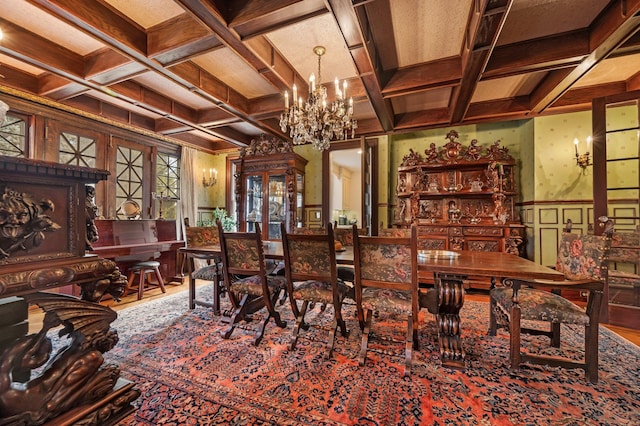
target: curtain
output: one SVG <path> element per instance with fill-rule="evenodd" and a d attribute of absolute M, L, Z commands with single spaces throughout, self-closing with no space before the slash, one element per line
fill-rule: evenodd
<path fill-rule="evenodd" d="M 181 207 L 179 210 L 179 221 L 181 225 L 182 235 L 184 235 L 184 218 L 188 218 L 191 226 L 196 226 L 197 220 L 197 213 L 196 172 L 195 168 L 197 153 L 195 149 L 183 146 L 182 148 L 180 174 L 180 191 Z"/>

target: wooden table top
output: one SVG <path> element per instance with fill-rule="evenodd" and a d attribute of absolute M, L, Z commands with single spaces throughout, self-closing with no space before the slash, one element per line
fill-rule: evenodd
<path fill-rule="evenodd" d="M 500 278 L 561 280 L 565 278 L 563 274 L 550 268 L 536 263 L 530 260 L 511 254 L 497 252 L 459 251 L 459 256 L 453 259 L 424 258 L 418 257 L 418 268 L 421 275 L 425 273 L 431 274 L 435 272 Z M 282 260 L 284 256 L 281 241 L 265 242 L 264 249 L 265 258 L 278 260 Z M 178 250 L 185 253 L 200 254 L 220 254 L 220 245 L 200 247 L 183 247 Z M 354 260 L 353 247 L 345 247 L 344 251 L 336 252 L 336 260 L 338 264 L 347 265 L 352 265 Z"/>
<path fill-rule="evenodd" d="M 500 252 L 459 251 L 459 256 L 452 259 L 433 258 L 425 259 L 419 258 L 418 266 L 419 272 L 435 272 L 500 278 L 533 279 L 564 280 L 564 275 L 560 272 L 527 259 L 511 254 Z"/>

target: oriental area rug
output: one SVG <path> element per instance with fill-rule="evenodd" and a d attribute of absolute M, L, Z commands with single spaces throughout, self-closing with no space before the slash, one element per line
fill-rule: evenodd
<path fill-rule="evenodd" d="M 120 337 L 119 343 L 106 355 L 107 361 L 119 365 L 122 376 L 136 383 L 141 395 L 135 403 L 137 411 L 121 421 L 121 425 L 523 425 L 640 425 L 640 348 L 600 327 L 600 381 L 595 385 L 585 380 L 583 371 L 528 365 L 517 371 L 509 370 L 508 334 L 501 330 L 496 337 L 488 337 L 488 303 L 467 301 L 461 311 L 464 344 L 467 352 L 467 367 L 464 371 L 442 367 L 439 361 L 434 317 L 421 311 L 420 336 L 421 349 L 415 352 L 411 378 L 402 378 L 404 350 L 403 337 L 404 327 L 395 327 L 392 322 L 374 320 L 374 334 L 364 367 L 358 365 L 361 334 L 353 305 L 343 306 L 350 333 L 349 338 L 337 337 L 334 354 L 329 360 L 324 359 L 325 329 L 313 327 L 302 334 L 295 351 L 288 350 L 289 337 L 294 323 L 288 302 L 278 307 L 289 326 L 282 330 L 270 322 L 260 346 L 252 346 L 251 322 L 243 329 L 236 329 L 228 341 L 220 336 L 226 325 L 207 308 L 188 309 L 187 296 L 184 292 L 120 311 L 113 325 Z M 564 328 L 560 354 L 578 357 L 582 351 L 582 330 Z M 523 336 L 523 344 L 531 351 L 553 353 L 546 338 Z M 317 307 L 307 315 L 310 323 L 329 324 L 333 315 L 329 306 L 324 312 Z"/>

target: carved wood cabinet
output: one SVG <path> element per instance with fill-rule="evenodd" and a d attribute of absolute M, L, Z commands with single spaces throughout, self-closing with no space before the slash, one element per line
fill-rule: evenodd
<path fill-rule="evenodd" d="M 403 227 L 415 222 L 419 225 L 419 249 L 494 251 L 523 255 L 525 231 L 515 204 L 518 193 L 517 189 L 515 159 L 508 153 L 508 149 L 499 145 L 499 141 L 487 147 L 479 145 L 477 140 L 472 140 L 470 146 L 465 146 L 457 141 L 458 133 L 452 130 L 446 137 L 449 141 L 440 148 L 433 143 L 422 153 L 412 151 L 406 155 L 398 169 L 397 200 L 394 221 L 395 226 Z M 487 283 L 481 283 L 479 287 L 487 287 Z"/>
<path fill-rule="evenodd" d="M 264 136 L 251 142 L 250 146 L 241 150 L 238 171 L 236 178 L 236 203 L 238 207 L 238 222 L 240 231 L 254 231 L 257 223 L 260 227 L 263 240 L 281 240 L 280 222 L 285 222 L 287 230 L 292 232 L 295 227 L 304 220 L 304 189 L 305 167 L 308 161 L 294 152 L 291 142 L 277 139 L 269 139 Z"/>
<path fill-rule="evenodd" d="M 117 332 L 109 327 L 116 318 L 114 310 L 96 303 L 107 292 L 117 298 L 121 295 L 126 281 L 112 261 L 84 253 L 97 236 L 94 223 L 96 208 L 93 200 L 95 183 L 107 178 L 108 171 L 70 166 L 47 162 L 0 156 L 0 424 L 104 425 L 113 423 L 133 410 L 131 403 L 141 394 L 132 383 L 119 377 L 119 369 L 114 365 L 103 365 L 103 354 L 117 344 Z M 45 313 L 41 332 L 28 334 L 29 306 L 41 308 Z M 82 299 L 60 293 L 57 288 L 80 286 Z M 63 340 L 57 345 L 52 344 L 49 336 L 57 326 L 63 326 L 58 336 L 68 338 L 66 347 Z"/>

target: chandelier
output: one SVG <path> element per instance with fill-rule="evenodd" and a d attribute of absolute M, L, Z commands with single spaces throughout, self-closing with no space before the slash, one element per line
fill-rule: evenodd
<path fill-rule="evenodd" d="M 322 46 L 316 46 L 313 50 L 318 58 L 318 73 L 317 77 L 312 73 L 309 79 L 309 97 L 304 103 L 302 97 L 298 98 L 296 84 L 292 88 L 292 106 L 289 105 L 289 94 L 286 90 L 284 94 L 285 102 L 285 109 L 280 119 L 281 130 L 286 133 L 288 126 L 290 130 L 289 134 L 295 145 L 310 143 L 315 148 L 321 151 L 329 148 L 330 141 L 335 139 L 341 140 L 354 137 L 358 122 L 352 118 L 353 112 L 353 99 L 350 98 L 347 105 L 347 82 L 343 81 L 342 90 L 336 77 L 335 84 L 335 99 L 332 103 L 327 102 L 327 91 L 321 82 L 321 58 L 327 50 Z"/>

